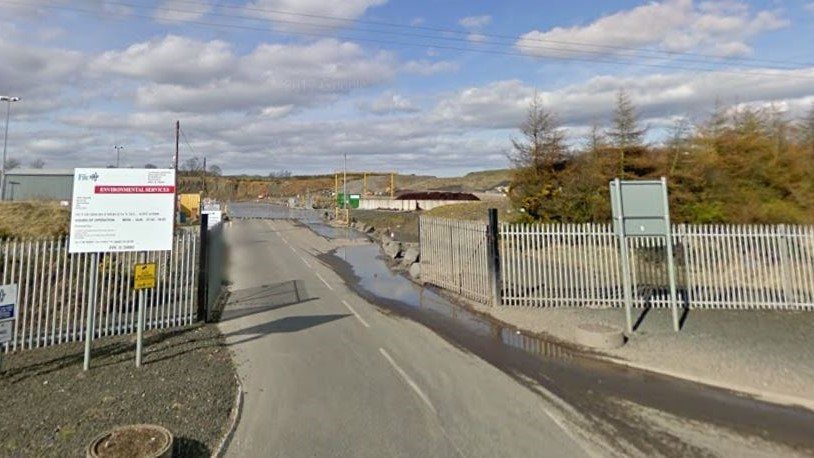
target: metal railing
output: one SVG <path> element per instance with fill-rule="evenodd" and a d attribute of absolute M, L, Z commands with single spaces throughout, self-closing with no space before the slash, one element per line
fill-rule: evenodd
<path fill-rule="evenodd" d="M 487 224 L 479 222 L 427 217 L 420 217 L 421 275 L 422 281 L 447 289 L 474 300 L 485 303 L 490 300 L 491 294 L 488 265 Z"/>
<path fill-rule="evenodd" d="M 775 225 L 681 225 L 672 227 L 672 240 L 679 305 L 693 308 L 814 310 L 814 227 Z M 512 306 L 624 306 L 624 291 L 618 239 L 610 224 L 504 224 L 500 224 L 498 252 L 500 260 L 499 303 Z M 482 303 L 490 303 L 489 265 L 486 223 L 422 217 L 420 231 L 422 280 Z M 670 301 L 665 237 L 631 237 L 626 239 L 635 306 L 669 307 Z"/>
<path fill-rule="evenodd" d="M 13 324 L 14 329 L 13 340 L 4 346 L 5 352 L 84 340 L 86 321 L 86 307 L 89 301 L 89 277 L 94 256 L 90 254 L 68 254 L 68 237 L 61 238 L 12 240 L 0 241 L 1 275 L 3 284 L 18 283 L 17 317 Z M 195 232 L 186 231 L 176 234 L 172 252 L 146 252 L 146 261 L 157 263 L 157 286 L 146 293 L 145 329 L 174 327 L 192 323 L 195 317 L 197 254 L 200 239 Z M 95 331 L 97 337 L 136 332 L 137 296 L 132 287 L 134 265 L 141 253 L 111 253 L 98 255 Z"/>
<path fill-rule="evenodd" d="M 805 226 L 727 225 L 674 225 L 672 238 L 676 276 L 680 302 L 694 308 L 739 309 L 785 309 L 814 310 L 814 227 Z M 502 304 L 507 305 L 542 306 L 567 305 L 583 306 L 600 305 L 620 306 L 624 303 L 618 241 L 609 224 L 548 224 L 520 225 L 502 224 L 501 229 Z M 664 237 L 628 238 L 628 249 L 636 306 L 669 306 L 666 247 Z"/>

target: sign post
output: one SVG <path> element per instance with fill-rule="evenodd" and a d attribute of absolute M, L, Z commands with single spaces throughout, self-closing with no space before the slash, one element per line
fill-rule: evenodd
<path fill-rule="evenodd" d="M 16 318 L 16 307 L 18 300 L 18 291 L 17 284 L 0 285 L 0 346 L 1 346 L 11 341 L 13 337 L 13 323 Z M 0 375 L 3 371 L 3 353 L 0 349 Z"/>
<path fill-rule="evenodd" d="M 144 309 L 145 303 L 146 290 L 156 288 L 156 263 L 146 263 L 146 256 L 143 252 L 140 257 L 142 261 L 134 266 L 134 288 L 138 293 L 137 337 L 136 354 L 136 358 L 135 363 L 137 367 L 141 367 L 143 341 L 144 319 L 145 313 Z"/>
<path fill-rule="evenodd" d="M 623 286 L 627 331 L 629 335 L 633 333 L 632 307 L 633 299 L 627 237 L 660 236 L 665 238 L 667 257 L 667 273 L 669 278 L 670 302 L 674 330 L 679 332 L 679 322 L 677 304 L 677 298 L 668 193 L 666 178 L 663 177 L 659 180 L 624 181 L 617 178 L 609 183 L 614 229 L 619 241 L 620 259 L 622 266 Z"/>
<path fill-rule="evenodd" d="M 150 251 L 172 251 L 175 199 L 175 169 L 92 169 L 76 168 L 74 178 L 69 253 L 90 253 L 92 257 L 91 274 L 88 286 L 84 370 L 89 370 L 91 342 L 94 334 L 94 317 L 96 309 L 99 253 Z"/>

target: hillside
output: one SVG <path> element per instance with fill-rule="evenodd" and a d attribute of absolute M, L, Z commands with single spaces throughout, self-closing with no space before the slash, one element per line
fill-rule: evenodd
<path fill-rule="evenodd" d="M 179 191 L 183 193 L 190 192 L 204 192 L 207 196 L 221 200 L 244 200 L 255 199 L 262 195 L 274 198 L 290 197 L 305 194 L 330 196 L 334 189 L 335 179 L 333 175 L 310 176 L 300 176 L 281 178 L 273 178 L 238 176 L 200 176 L 180 175 L 179 180 Z M 397 192 L 405 190 L 436 190 L 476 192 L 483 191 L 507 184 L 511 178 L 511 170 L 492 170 L 470 173 L 462 177 L 443 177 L 412 175 L 396 175 L 395 186 Z M 389 195 L 390 177 L 385 175 L 368 177 L 367 189 L 369 193 Z M 363 180 L 356 175 L 349 177 L 347 188 L 349 193 L 363 193 Z M 340 176 L 340 188 L 342 184 Z"/>

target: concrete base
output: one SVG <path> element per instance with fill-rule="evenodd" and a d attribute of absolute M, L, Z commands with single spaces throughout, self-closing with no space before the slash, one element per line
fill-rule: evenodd
<path fill-rule="evenodd" d="M 591 323 L 579 325 L 576 329 L 575 338 L 577 343 L 588 347 L 600 349 L 612 349 L 621 347 L 625 342 L 625 337 L 622 330 L 611 326 L 597 324 Z"/>

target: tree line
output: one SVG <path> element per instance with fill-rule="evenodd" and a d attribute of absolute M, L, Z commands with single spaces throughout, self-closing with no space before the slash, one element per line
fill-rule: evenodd
<path fill-rule="evenodd" d="M 615 110 L 608 126 L 594 125 L 580 146 L 571 146 L 556 113 L 544 106 L 536 94 L 530 104 L 518 138 L 513 139 L 509 157 L 515 167 L 509 195 L 514 205 L 522 210 L 523 220 L 550 222 L 601 222 L 611 220 L 608 181 L 618 177 L 624 179 L 655 179 L 666 175 L 669 184 L 671 212 L 674 221 L 692 223 L 814 223 L 814 105 L 803 119 L 791 119 L 777 107 L 726 106 L 718 101 L 706 119 L 695 124 L 682 117 L 677 119 L 666 140 L 656 144 L 647 144 L 647 127 L 642 125 L 638 112 L 628 92 L 622 89 L 617 93 Z"/>

